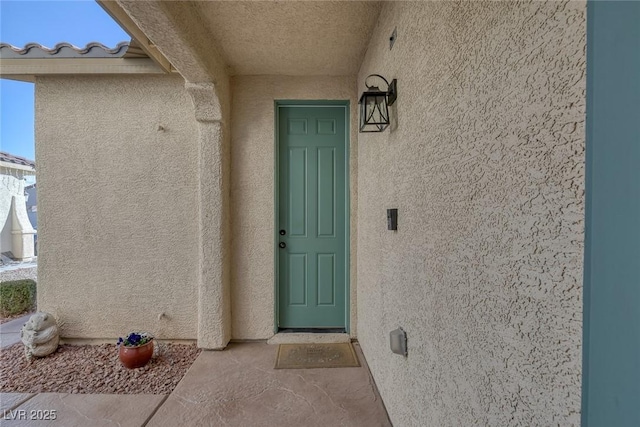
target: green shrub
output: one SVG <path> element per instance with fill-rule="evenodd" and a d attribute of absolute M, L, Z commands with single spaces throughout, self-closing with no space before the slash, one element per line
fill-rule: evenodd
<path fill-rule="evenodd" d="M 0 316 L 5 317 L 30 311 L 35 309 L 36 305 L 36 282 L 29 279 L 23 280 L 9 281 L 0 283 Z"/>

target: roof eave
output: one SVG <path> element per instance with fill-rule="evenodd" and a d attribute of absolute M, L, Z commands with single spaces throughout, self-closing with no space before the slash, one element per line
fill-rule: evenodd
<path fill-rule="evenodd" d="M 21 165 L 9 162 L 1 161 L 0 162 L 0 168 L 19 170 L 28 174 L 35 174 L 36 172 L 35 168 L 31 167 L 32 166 Z"/>
<path fill-rule="evenodd" d="M 158 66 L 163 72 L 168 73 L 172 72 L 173 68 L 171 64 L 165 57 L 149 39 L 146 35 L 120 6 L 116 1 L 95 0 L 111 17 L 118 24 L 135 40 L 139 43 L 140 47 Z"/>
<path fill-rule="evenodd" d="M 146 58 L 133 59 L 123 58 L 76 58 L 44 59 L 26 59 L 3 59 L 0 65 L 0 77 L 13 80 L 35 82 L 35 76 L 44 75 L 76 75 L 80 74 L 91 75 L 116 74 L 162 74 L 166 73 L 152 59 Z"/>

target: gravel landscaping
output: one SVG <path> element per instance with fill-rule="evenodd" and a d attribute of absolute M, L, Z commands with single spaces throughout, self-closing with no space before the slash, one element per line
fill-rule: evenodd
<path fill-rule="evenodd" d="M 12 268 L 4 267 L 0 273 L 0 282 L 11 281 L 25 279 L 29 279 L 37 281 L 37 265 L 27 267 L 23 268 Z"/>
<path fill-rule="evenodd" d="M 34 358 L 30 365 L 24 355 L 24 346 L 20 343 L 0 351 L 0 392 L 39 393 L 44 392 L 96 394 L 100 393 L 123 394 L 168 394 L 173 390 L 200 353 L 199 349 L 194 345 L 165 344 L 156 342 L 157 354 L 144 368 L 129 370 L 122 366 L 117 355 L 117 346 L 109 344 L 86 346 L 61 345 L 56 352 L 46 358 Z"/>

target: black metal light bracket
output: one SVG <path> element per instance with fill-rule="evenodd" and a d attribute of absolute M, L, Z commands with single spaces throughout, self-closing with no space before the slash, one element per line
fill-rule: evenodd
<path fill-rule="evenodd" d="M 393 79 L 389 85 L 388 84 L 387 99 L 387 104 L 390 106 L 394 104 L 397 98 L 397 79 Z"/>
<path fill-rule="evenodd" d="M 366 84 L 370 77 L 376 77 L 384 81 L 387 86 L 387 92 L 386 90 L 387 100 L 387 105 L 392 106 L 397 98 L 397 79 L 393 79 L 390 84 L 383 76 L 377 74 L 370 74 L 365 80 L 365 85 L 367 89 L 372 90 L 379 91 L 378 86 Z"/>
<path fill-rule="evenodd" d="M 393 79 L 390 84 L 383 76 L 376 74 L 370 74 L 365 80 L 365 85 L 367 89 L 362 95 L 359 101 L 360 107 L 360 132 L 382 132 L 390 125 L 388 106 L 393 105 L 397 98 L 397 80 Z M 386 90 L 382 90 L 376 85 L 367 83 L 373 77 L 380 78 L 387 86 Z"/>

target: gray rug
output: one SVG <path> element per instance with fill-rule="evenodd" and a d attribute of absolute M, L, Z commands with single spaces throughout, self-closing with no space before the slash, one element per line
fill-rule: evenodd
<path fill-rule="evenodd" d="M 278 369 L 298 369 L 321 368 L 356 367 L 360 366 L 357 356 L 351 343 L 333 343 L 331 344 L 281 344 L 278 349 L 275 368 Z"/>

